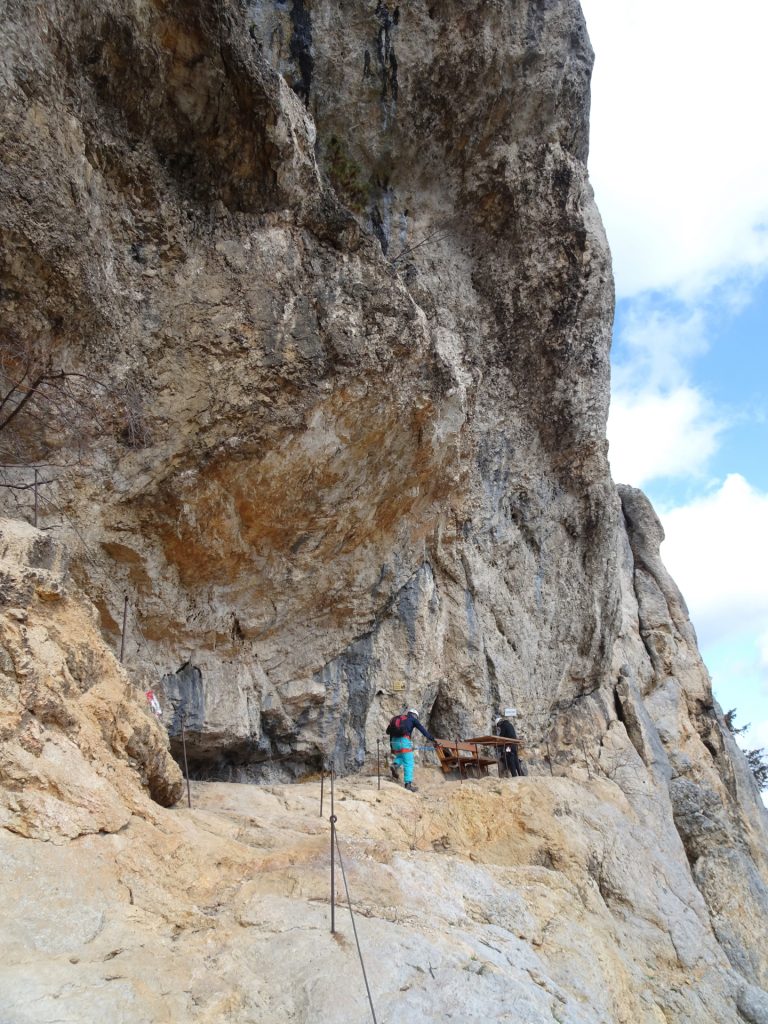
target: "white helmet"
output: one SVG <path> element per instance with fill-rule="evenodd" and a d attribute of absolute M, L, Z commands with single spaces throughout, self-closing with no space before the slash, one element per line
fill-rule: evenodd
<path fill-rule="evenodd" d="M 417 709 L 413 708 L 407 708 L 407 713 L 412 715 L 417 718 L 419 718 L 419 713 Z"/>
<path fill-rule="evenodd" d="M 495 719 L 495 725 L 497 725 L 504 720 L 502 716 L 500 716 Z"/>

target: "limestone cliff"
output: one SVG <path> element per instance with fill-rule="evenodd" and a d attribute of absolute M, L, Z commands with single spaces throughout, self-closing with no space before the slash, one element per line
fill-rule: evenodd
<path fill-rule="evenodd" d="M 142 795 L 142 788 L 161 805 L 172 806 L 181 796 L 182 775 L 169 753 L 167 736 L 147 709 L 144 694 L 138 693 L 100 637 L 97 612 L 74 587 L 68 573 L 66 553 L 52 539 L 23 523 L 0 520 L 0 738 L 0 826 L 22 836 L 55 842 L 78 838 L 85 833 L 120 831 L 134 815 L 152 816 L 151 803 Z"/>
<path fill-rule="evenodd" d="M 156 721 L 96 633 L 95 611 L 70 581 L 64 551 L 42 532 L 6 519 L 2 529 L 0 636 L 3 748 L 0 764 L 0 919 L 3 923 L 0 992 L 3 1022 L 10 1024 L 97 1023 L 105 1014 L 130 1023 L 160 1020 L 242 1024 L 365 1020 L 369 1009 L 338 870 L 336 936 L 329 932 L 328 782 L 323 817 L 319 813 L 320 781 L 266 786 L 195 782 L 192 809 L 166 810 L 146 798 L 147 787 L 164 804 L 179 798 L 179 776 Z M 341 848 L 377 1019 L 384 1021 L 406 1014 L 424 1021 L 526 1020 L 527 1024 L 664 1024 L 765 1024 L 768 1000 L 762 988 L 765 917 L 755 912 L 765 849 L 745 828 L 745 781 L 706 767 L 671 677 L 668 696 L 639 696 L 646 684 L 625 667 L 619 691 L 625 726 L 613 722 L 598 745 L 579 743 L 588 759 L 579 767 L 573 754 L 559 776 L 537 774 L 514 780 L 451 781 L 423 759 L 418 796 L 363 772 L 339 782 L 334 796 Z M 646 548 L 644 565 L 671 600 L 680 600 Z M 623 493 L 634 524 L 650 512 L 637 494 Z M 674 639 L 658 615 L 654 638 Z"/>
<path fill-rule="evenodd" d="M 605 435 L 612 290 L 607 248 L 584 168 L 591 47 L 576 3 L 525 4 L 225 3 L 99 3 L 10 3 L 6 35 L 6 163 L 3 181 L 4 289 L 9 336 L 47 344 L 55 363 L 88 373 L 104 396 L 99 435 L 77 438 L 80 466 L 59 471 L 46 493 L 49 523 L 56 503 L 77 525 L 91 555 L 77 567 L 115 645 L 126 591 L 142 630 L 133 627 L 125 664 L 166 675 L 167 696 L 187 703 L 197 767 L 221 777 L 264 777 L 274 765 L 292 775 L 332 758 L 338 769 L 360 766 L 365 749 L 403 699 L 425 709 L 439 732 L 484 726 L 498 702 L 519 704 L 545 720 L 551 708 L 596 687 L 609 670 L 618 609 L 616 550 L 619 507 L 607 468 Z M 49 461 L 71 461 L 49 436 Z"/>
<path fill-rule="evenodd" d="M 364 0 L 7 1 L 2 26 L 3 157 L 0 197 L 4 409 L 0 432 L 5 504 L 18 515 L 34 465 L 43 467 L 39 533 L 7 548 L 4 602 L 3 825 L 24 837 L 77 839 L 98 882 L 80 939 L 40 940 L 21 924 L 13 963 L 38 971 L 31 947 L 60 970 L 11 1020 L 40 1020 L 65 989 L 77 1020 L 89 1020 L 86 994 L 131 927 L 162 948 L 163 975 L 181 971 L 170 1005 L 148 997 L 130 1020 L 185 1017 L 252 1021 L 276 1005 L 284 1020 L 332 1019 L 333 972 L 350 966 L 329 952 L 329 992 L 308 972 L 299 994 L 240 978 L 239 929 L 248 929 L 247 955 L 282 963 L 290 940 L 278 919 L 317 915 L 315 876 L 289 871 L 294 837 L 256 835 L 271 796 L 307 814 L 303 787 L 236 791 L 255 819 L 233 826 L 155 809 L 143 789 L 171 804 L 181 781 L 139 696 L 147 683 L 159 691 L 176 753 L 182 711 L 197 778 L 287 783 L 327 764 L 358 776 L 359 860 L 393 896 L 386 909 L 364 897 L 382 951 L 395 940 L 383 923 L 413 913 L 395 882 L 444 894 L 443 934 L 413 940 L 424 954 L 478 957 L 477 941 L 496 952 L 433 994 L 399 968 L 386 975 L 425 1019 L 444 1019 L 464 986 L 459 1020 L 513 988 L 508 1014 L 536 1021 L 766 1021 L 768 882 L 766 814 L 715 703 L 683 600 L 659 559 L 660 525 L 642 494 L 612 484 L 605 452 L 612 294 L 609 254 L 586 174 L 591 47 L 576 0 Z M 474 826 L 453 789 L 428 792 L 410 858 L 381 849 L 406 811 L 390 791 L 380 808 L 362 780 L 387 718 L 405 702 L 418 705 L 437 735 L 486 731 L 498 706 L 519 708 L 531 774 L 518 788 L 478 785 Z M 123 676 L 76 597 L 46 602 L 46 593 L 78 594 L 72 581 L 43 579 L 36 555 L 51 534 L 69 544 L 74 578 L 98 609 L 103 637 L 117 649 L 125 594 L 131 607 Z M 66 871 L 77 854 L 48 851 L 4 831 L 8 861 Z M 146 965 L 138 956 L 114 992 L 114 1006 L 134 1006 Z M 243 871 L 275 879 L 269 900 L 241 889 Z M 213 957 L 190 988 L 182 956 Z M 69 966 L 91 943 L 96 954 L 71 988 Z M 227 800 L 223 787 L 199 785 L 200 799 Z M 105 724 L 115 706 L 128 727 Z M 67 908 L 85 897 L 74 882 Z"/>

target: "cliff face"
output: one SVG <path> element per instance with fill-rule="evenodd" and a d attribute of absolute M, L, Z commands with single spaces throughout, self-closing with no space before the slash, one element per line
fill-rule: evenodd
<path fill-rule="evenodd" d="M 11 2 L 2 29 L 3 169 L 0 181 L 4 381 L 21 387 L 43 366 L 52 379 L 0 433 L 6 482 L 29 484 L 31 464 L 45 463 L 41 524 L 70 541 L 74 576 L 98 608 L 103 635 L 117 648 L 125 594 L 130 608 L 125 667 L 132 681 L 158 689 L 177 754 L 182 711 L 194 773 L 210 779 L 285 781 L 332 762 L 341 773 L 362 769 L 391 713 L 413 703 L 438 736 L 486 731 L 497 707 L 517 706 L 533 785 L 589 820 L 593 800 L 618 801 L 615 820 L 599 829 L 656 836 L 664 865 L 653 868 L 653 919 L 675 948 L 677 1002 L 632 997 L 634 1020 L 763 1020 L 768 909 L 765 812 L 715 703 L 682 598 L 659 561 L 660 526 L 642 494 L 611 483 L 605 445 L 612 293 L 609 254 L 586 175 L 590 48 L 579 6 L 571 2 L 220 2 Z M 610 914 L 643 904 L 641 890 L 617 881 Z M 19 779 L 44 752 L 21 745 L 6 772 Z M 156 781 L 166 803 L 178 795 L 178 778 L 164 761 Z M 696 927 L 673 928 L 673 901 L 692 907 Z M 594 997 L 584 1020 L 625 1019 Z M 699 1008 L 682 980 L 688 971 L 702 985 Z M 43 812 L 32 808 L 27 834 L 42 834 Z"/>
<path fill-rule="evenodd" d="M 512 702 L 545 719 L 552 705 L 594 688 L 609 669 L 618 603 L 614 564 L 619 508 L 604 459 L 612 285 L 606 246 L 585 173 L 590 45 L 576 4 L 252 4 L 182 4 L 9 5 L 7 170 L 4 178 L 5 290 L 11 337 L 33 336 L 59 359 L 97 379 L 109 408 L 98 438 L 78 438 L 83 472 L 45 492 L 77 522 L 91 553 L 81 575 L 116 643 L 125 591 L 142 625 L 128 645 L 128 664 L 167 674 L 167 696 L 188 702 L 194 756 L 202 770 L 259 777 L 272 761 L 293 773 L 331 758 L 339 768 L 354 768 L 401 700 L 418 705 L 442 733 L 486 725 L 493 707 Z"/>
<path fill-rule="evenodd" d="M 664 533 L 646 497 L 633 488 L 619 487 L 631 553 L 633 593 L 629 624 L 631 634 L 638 630 L 646 655 L 623 667 L 617 691 L 617 711 L 632 742 L 666 802 L 668 796 L 673 825 L 681 838 L 694 882 L 705 898 L 715 935 L 735 968 L 764 988 L 768 987 L 768 969 L 764 953 L 768 936 L 768 818 L 745 760 L 724 723 L 720 707 L 713 701 L 709 676 L 700 656 L 683 597 L 662 564 L 657 550 Z"/>
<path fill-rule="evenodd" d="M 156 820 L 150 797 L 165 807 L 175 804 L 182 792 L 182 774 L 169 753 L 167 735 L 145 708 L 145 695 L 138 692 L 100 636 L 96 610 L 72 584 L 65 550 L 55 541 L 24 523 L 0 519 L 0 783 L 0 824 L 5 832 L 57 844 L 92 833 L 114 833 L 125 827 L 133 816 Z"/>
<path fill-rule="evenodd" d="M 96 612 L 71 583 L 63 549 L 24 523 L 0 521 L 0 684 L 3 749 L 0 761 L 0 918 L 3 922 L 0 982 L 4 1022 L 34 1024 L 70 1019 L 95 1024 L 108 1014 L 131 1023 L 161 1019 L 250 1024 L 263 1020 L 344 1022 L 366 1018 L 366 996 L 337 870 L 336 937 L 329 934 L 328 780 L 322 817 L 318 813 L 319 781 L 269 786 L 193 783 L 193 810 L 157 807 L 178 798 L 180 777 L 159 727 L 96 631 Z M 620 1022 L 698 1024 L 764 1024 L 768 1017 L 764 980 L 765 918 L 759 904 L 764 858 L 748 785 L 726 749 L 706 759 L 675 678 L 666 680 L 667 696 L 625 665 L 618 690 L 621 710 L 597 743 L 582 738 L 558 773 L 511 780 L 449 781 L 422 759 L 419 796 L 360 772 L 336 782 L 334 809 L 370 987 L 379 1020 L 406 1012 L 422 1020 L 526 1020 L 528 1024 Z M 650 594 L 656 586 L 672 604 L 680 599 L 646 545 L 643 564 Z M 655 650 L 676 641 L 671 618 L 655 615 Z M 639 494 L 622 494 L 635 526 L 652 515 Z"/>

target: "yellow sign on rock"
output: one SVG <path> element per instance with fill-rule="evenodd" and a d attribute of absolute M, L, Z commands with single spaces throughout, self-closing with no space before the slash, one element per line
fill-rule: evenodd
<path fill-rule="evenodd" d="M 393 692 L 400 692 L 405 689 L 405 685 L 403 680 L 395 680 L 392 685 Z"/>

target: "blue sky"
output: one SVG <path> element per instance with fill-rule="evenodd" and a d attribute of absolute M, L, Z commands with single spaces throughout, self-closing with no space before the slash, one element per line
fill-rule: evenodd
<path fill-rule="evenodd" d="M 608 430 L 613 478 L 642 488 L 652 500 L 667 533 L 661 554 L 685 596 L 718 699 L 725 709 L 737 706 L 740 722 L 753 724 L 742 745 L 768 747 L 768 143 L 764 107 L 768 86 L 764 49 L 768 33 L 768 4 L 763 0 L 732 0 L 726 9 L 716 0 L 581 0 L 596 56 L 592 95 L 590 175 L 612 249 L 617 292 L 611 411 Z"/>

